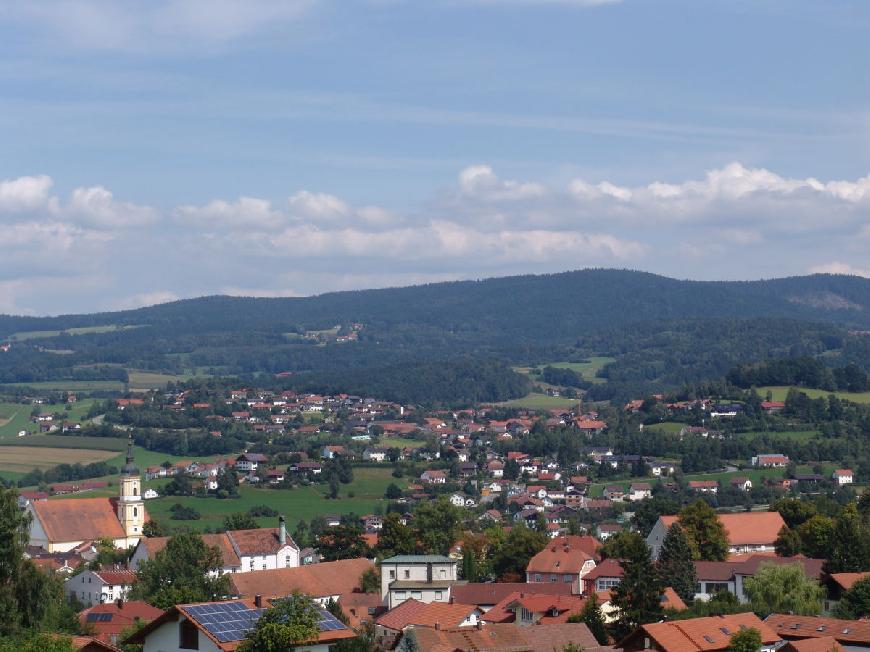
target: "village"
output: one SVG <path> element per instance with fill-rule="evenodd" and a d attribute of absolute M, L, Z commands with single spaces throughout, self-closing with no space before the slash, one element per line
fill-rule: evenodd
<path fill-rule="evenodd" d="M 244 623 L 292 595 L 306 595 L 322 613 L 320 634 L 301 649 L 327 650 L 343 641 L 364 641 L 365 649 L 472 650 L 486 641 L 490 650 L 599 649 L 726 650 L 731 634 L 749 628 L 760 631 L 764 650 L 805 650 L 804 638 L 832 650 L 870 647 L 870 625 L 842 618 L 841 601 L 868 573 L 866 556 L 837 568 L 825 554 L 834 541 L 812 544 L 805 523 L 823 515 L 795 519 L 795 509 L 816 510 L 826 500 L 855 501 L 856 471 L 763 448 L 768 439 L 740 444 L 745 458 L 729 457 L 728 443 L 744 438 L 733 423 L 773 426 L 781 421 L 798 428 L 793 396 L 789 401 L 684 399 L 656 395 L 614 406 L 577 403 L 573 409 L 534 410 L 487 406 L 446 412 L 345 394 L 325 396 L 284 391 L 203 387 L 109 398 L 100 407 L 102 426 L 129 440 L 120 479 L 92 479 L 20 489 L 17 502 L 30 518 L 28 557 L 42 570 L 64 580 L 66 596 L 83 606 L 79 617 L 92 650 L 132 644 L 151 650 L 234 649 L 244 637 Z M 194 536 L 220 553 L 208 575 L 229 579 L 217 601 L 155 607 L 141 590 L 143 573 L 176 538 Z M 759 618 L 757 581 L 783 569 L 795 573 L 815 591 L 816 606 L 800 616 L 772 611 Z M 170 519 L 231 503 L 239 490 L 256 493 L 261 510 L 202 533 L 150 515 L 161 501 L 173 501 Z M 631 625 L 619 587 L 645 566 L 662 582 L 652 609 L 673 616 L 659 623 Z M 137 468 L 133 442 L 159 447 L 166 437 L 185 437 L 191 451 L 236 442 L 245 450 Z M 353 490 L 353 475 L 383 468 L 392 481 L 372 514 L 342 512 L 342 494 Z M 269 500 L 303 489 L 320 486 L 336 509 L 307 520 L 272 508 Z M 48 432 L 76 438 L 95 426 L 68 422 L 40 405 L 31 418 Z M 666 571 L 676 538 L 690 551 L 678 578 Z M 688 450 L 707 451 L 719 461 L 702 469 L 684 469 Z M 705 551 L 699 528 L 712 526 L 722 537 L 718 551 Z M 847 517 L 848 507 L 825 518 L 834 529 Z"/>

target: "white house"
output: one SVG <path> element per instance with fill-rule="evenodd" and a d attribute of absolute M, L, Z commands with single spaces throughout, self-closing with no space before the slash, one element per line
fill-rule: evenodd
<path fill-rule="evenodd" d="M 136 579 L 135 573 L 128 570 L 118 570 L 96 571 L 86 570 L 66 580 L 65 585 L 65 592 L 68 597 L 74 596 L 85 605 L 90 606 L 121 600 L 125 600 Z"/>
<path fill-rule="evenodd" d="M 629 501 L 637 501 L 652 497 L 652 489 L 649 483 L 634 483 L 630 485 L 628 497 Z"/>
<path fill-rule="evenodd" d="M 768 468 L 778 468 L 787 466 L 789 462 L 789 458 L 783 454 L 760 454 L 751 458 L 750 463 L 754 466 Z"/>
<path fill-rule="evenodd" d="M 457 580 L 457 560 L 438 555 L 399 555 L 384 560 L 380 563 L 381 573 L 381 596 L 386 606 L 391 609 L 408 599 L 412 598 L 424 603 L 437 602 L 449 602 L 451 585 Z"/>
<path fill-rule="evenodd" d="M 833 472 L 832 476 L 832 480 L 837 483 L 838 486 L 842 486 L 844 485 L 853 483 L 854 479 L 854 472 L 850 469 L 838 469 Z"/>
<path fill-rule="evenodd" d="M 231 652 L 237 649 L 247 629 L 254 626 L 265 608 L 271 604 L 261 599 L 250 600 L 234 600 L 215 603 L 176 605 L 132 636 L 128 641 L 143 644 L 143 652 L 182 652 L 193 650 L 204 652 Z M 355 638 L 354 632 L 323 608 L 319 607 L 320 632 L 316 640 L 292 647 L 295 652 L 328 652 L 330 645 L 344 639 Z"/>
<path fill-rule="evenodd" d="M 237 457 L 235 464 L 236 469 L 246 473 L 256 471 L 260 463 L 265 463 L 269 460 L 266 455 L 254 453 L 244 453 Z"/>
<path fill-rule="evenodd" d="M 466 499 L 464 495 L 459 493 L 455 493 L 450 496 L 449 500 L 451 504 L 457 507 L 466 507 Z"/>
<path fill-rule="evenodd" d="M 160 496 L 157 491 L 153 489 L 148 489 L 142 493 L 142 498 L 146 500 L 157 498 Z"/>
<path fill-rule="evenodd" d="M 779 532 L 785 524 L 779 512 L 742 512 L 716 515 L 727 532 L 730 554 L 766 553 L 773 552 Z M 678 521 L 678 516 L 660 516 L 647 537 L 646 541 L 651 550 L 652 559 L 657 559 L 669 527 Z"/>

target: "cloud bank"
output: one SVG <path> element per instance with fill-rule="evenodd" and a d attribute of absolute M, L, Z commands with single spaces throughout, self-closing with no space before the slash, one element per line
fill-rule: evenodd
<path fill-rule="evenodd" d="M 5 251 L 0 264 L 0 312 L 52 313 L 133 307 L 202 294 L 227 293 L 254 296 L 296 296 L 332 290 L 519 273 L 549 272 L 592 266 L 639 268 L 688 278 L 745 278 L 821 272 L 869 276 L 865 261 L 870 259 L 870 176 L 848 181 L 785 177 L 769 170 L 730 163 L 685 181 L 655 181 L 632 187 L 607 179 L 576 178 L 558 183 L 507 178 L 485 163 L 459 169 L 454 183 L 420 204 L 399 210 L 374 204 L 356 205 L 326 191 L 290 190 L 285 198 L 240 197 L 167 207 L 142 205 L 119 198 L 102 185 L 75 188 L 65 195 L 55 192 L 53 179 L 43 174 L 0 180 L 0 223 Z"/>

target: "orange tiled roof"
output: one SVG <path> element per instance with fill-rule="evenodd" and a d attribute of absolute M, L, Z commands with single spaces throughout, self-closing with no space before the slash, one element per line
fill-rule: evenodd
<path fill-rule="evenodd" d="M 742 512 L 729 514 L 718 514 L 718 518 L 725 528 L 731 545 L 774 544 L 780 530 L 785 524 L 779 512 Z M 678 516 L 661 516 L 664 526 L 669 527 L 678 520 Z"/>
<path fill-rule="evenodd" d="M 206 545 L 216 547 L 221 551 L 223 563 L 224 567 L 235 568 L 241 567 L 241 562 L 233 547 L 225 533 L 223 534 L 202 534 L 201 537 Z M 169 537 L 155 537 L 142 539 L 139 545 L 144 545 L 149 559 L 153 559 L 155 555 L 166 547 Z"/>
<path fill-rule="evenodd" d="M 61 500 L 35 501 L 31 505 L 42 527 L 50 541 L 57 542 L 92 540 L 103 538 L 117 539 L 127 537 L 118 518 L 110 498 L 101 497 Z"/>
<path fill-rule="evenodd" d="M 362 573 L 373 567 L 373 562 L 364 558 L 356 558 L 296 567 L 238 573 L 230 575 L 231 590 L 233 594 L 245 597 L 252 597 L 259 594 L 265 597 L 288 595 L 296 590 L 314 597 L 318 597 L 348 594 L 359 588 Z"/>
<path fill-rule="evenodd" d="M 839 585 L 843 590 L 850 590 L 855 583 L 866 578 L 870 577 L 870 572 L 862 572 L 860 573 L 835 573 L 830 575 L 831 579 Z"/>
<path fill-rule="evenodd" d="M 763 644 L 771 644 L 780 640 L 780 636 L 751 612 L 729 615 L 708 617 L 677 621 L 670 621 L 643 625 L 641 630 L 656 642 L 658 648 L 665 652 L 710 652 L 727 649 L 732 635 L 744 628 L 752 628 L 760 631 Z"/>
<path fill-rule="evenodd" d="M 278 528 L 255 528 L 257 529 L 234 530 L 226 532 L 232 546 L 240 556 L 267 555 L 276 553 L 280 549 Z M 286 541 L 289 546 L 299 549 L 288 533 Z"/>
<path fill-rule="evenodd" d="M 787 652 L 844 652 L 844 648 L 838 643 L 834 637 L 822 637 L 792 641 L 781 649 Z"/>
<path fill-rule="evenodd" d="M 442 603 L 436 602 L 425 604 L 412 599 L 406 601 L 377 619 L 377 624 L 393 630 L 402 630 L 409 625 L 424 627 L 458 627 L 473 613 L 479 609 L 475 606 L 471 605 Z M 416 604 L 407 604 L 411 602 Z"/>
<path fill-rule="evenodd" d="M 156 608 L 141 601 L 121 602 L 121 606 L 114 602 L 96 605 L 79 612 L 79 622 L 83 625 L 87 624 L 93 627 L 94 636 L 105 642 L 111 642 L 111 636 L 116 636 L 132 625 L 138 620 L 144 623 L 150 622 L 163 614 L 163 610 Z M 110 614 L 110 620 L 88 621 L 88 614 Z"/>
<path fill-rule="evenodd" d="M 540 625 L 529 627 L 518 627 L 513 624 L 496 624 L 486 625 L 480 628 L 473 627 L 450 629 L 416 628 L 415 632 L 420 648 L 429 652 L 547 652 L 564 649 L 567 645 L 572 643 L 590 652 L 613 649 L 600 647 L 584 623 Z"/>
<path fill-rule="evenodd" d="M 553 539 L 546 547 L 529 561 L 526 572 L 545 573 L 574 573 L 579 571 L 584 562 L 594 558 L 595 553 L 601 544 L 593 537 L 587 536 L 583 537 L 570 535 Z"/>
<path fill-rule="evenodd" d="M 815 638 L 832 636 L 842 643 L 859 643 L 866 646 L 870 644 L 870 621 L 864 620 L 859 621 L 807 616 L 797 616 L 781 614 L 771 614 L 764 622 L 784 638 L 794 639 L 803 638 Z"/>

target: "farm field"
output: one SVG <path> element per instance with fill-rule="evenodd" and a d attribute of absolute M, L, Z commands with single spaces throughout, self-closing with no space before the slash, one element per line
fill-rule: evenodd
<path fill-rule="evenodd" d="M 180 382 L 188 380 L 194 377 L 191 375 L 177 375 L 129 369 L 128 374 L 129 381 L 127 386 L 132 390 L 139 390 L 158 389 L 164 387 L 170 382 Z"/>
<path fill-rule="evenodd" d="M 751 438 L 758 435 L 763 435 L 774 438 L 789 439 L 800 441 L 806 441 L 819 434 L 819 432 L 815 430 L 809 430 L 807 431 L 782 431 L 760 432 L 750 432 L 738 434 L 738 437 L 745 438 Z"/>
<path fill-rule="evenodd" d="M 393 438 L 380 437 L 378 446 L 385 448 L 418 448 L 424 446 L 426 442 L 419 440 L 400 438 L 397 437 Z"/>
<path fill-rule="evenodd" d="M 508 407 L 522 408 L 534 410 L 563 409 L 570 409 L 576 407 L 579 401 L 576 399 L 570 399 L 559 397 L 553 397 L 543 394 L 531 393 L 526 396 L 521 398 L 497 404 L 498 405 Z"/>
<path fill-rule="evenodd" d="M 17 438 L 18 432 L 24 430 L 30 433 L 38 432 L 38 424 L 30 423 L 30 414 L 33 406 L 29 404 L 13 403 L 0 403 L 0 439 Z M 65 410 L 65 405 L 46 405 L 40 406 L 44 412 L 58 412 L 65 415 L 70 421 L 81 421 L 90 409 L 94 401 L 89 399 L 84 399 L 72 404 L 69 411 Z"/>
<path fill-rule="evenodd" d="M 870 404 L 870 391 L 864 392 L 831 392 L 822 390 L 794 387 L 811 398 L 825 398 L 831 394 L 836 395 L 839 399 L 847 400 L 858 403 Z M 757 388 L 758 395 L 764 397 L 769 390 L 772 395 L 772 399 L 776 401 L 785 401 L 788 391 L 793 387 L 785 386 L 767 386 Z"/>
<path fill-rule="evenodd" d="M 140 327 L 132 325 L 120 326 L 113 324 L 111 325 L 84 327 L 77 327 L 64 330 L 28 331 L 15 333 L 9 336 L 9 340 L 14 341 L 22 341 L 55 337 L 65 334 L 75 336 L 75 335 L 94 334 L 113 332 L 121 330 L 127 330 Z"/>
<path fill-rule="evenodd" d="M 223 518 L 229 514 L 248 511 L 252 506 L 267 505 L 285 516 L 291 530 L 301 518 L 307 521 L 318 515 L 355 513 L 361 515 L 371 513 L 377 506 L 386 507 L 383 493 L 391 482 L 403 488 L 408 480 L 392 478 L 390 468 L 354 468 L 354 482 L 348 485 L 341 485 L 340 498 L 335 501 L 327 498 L 328 487 L 322 485 L 303 487 L 291 490 L 261 489 L 243 485 L 239 488 L 240 498 L 223 500 L 212 498 L 182 497 L 163 497 L 147 501 L 146 506 L 151 517 L 172 528 L 189 528 L 200 531 L 206 528 L 220 528 Z M 201 513 L 202 518 L 194 521 L 178 521 L 170 519 L 170 508 L 177 503 L 194 508 Z M 274 526 L 276 519 L 267 517 L 257 519 L 261 527 Z M 355 494 L 353 498 L 346 497 L 349 491 Z"/>
<path fill-rule="evenodd" d="M 573 370 L 582 376 L 584 380 L 595 383 L 602 383 L 607 381 L 605 379 L 596 377 L 596 373 L 607 364 L 615 361 L 615 358 L 602 356 L 594 356 L 583 362 L 572 362 L 564 361 L 550 362 L 534 367 L 514 367 L 515 372 L 539 378 L 542 367 L 549 366 Z"/>
<path fill-rule="evenodd" d="M 6 385 L 12 387 L 28 387 L 37 390 L 60 391 L 86 392 L 91 391 L 124 391 L 125 385 L 123 382 L 114 380 L 58 380 L 56 381 L 46 381 L 26 383 L 11 383 Z"/>
<path fill-rule="evenodd" d="M 51 468 L 60 464 L 87 464 L 95 462 L 106 461 L 116 456 L 116 452 L 86 449 L 75 449 L 42 447 L 38 448 L 23 446 L 2 446 L 0 450 L 0 475 L 4 475 L 8 472 L 22 475 L 36 468 L 43 469 Z"/>

